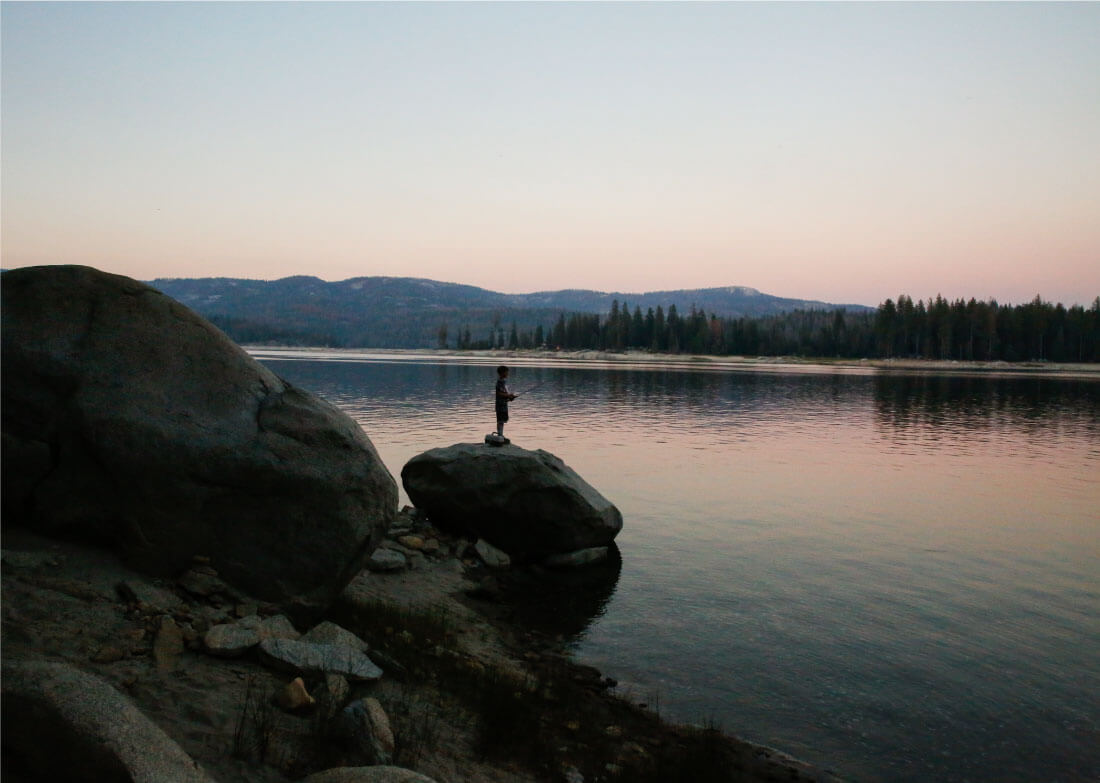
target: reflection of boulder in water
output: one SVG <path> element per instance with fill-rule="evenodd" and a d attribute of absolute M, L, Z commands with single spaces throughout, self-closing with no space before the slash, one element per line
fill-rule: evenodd
<path fill-rule="evenodd" d="M 562 636 L 565 642 L 576 642 L 595 620 L 602 616 L 616 588 L 622 568 L 622 559 L 617 547 L 611 543 L 607 560 L 599 564 L 573 570 L 563 571 L 539 569 L 533 570 L 524 569 L 513 571 L 500 578 L 502 602 L 511 610 L 513 619 L 524 627 L 553 636 Z"/>

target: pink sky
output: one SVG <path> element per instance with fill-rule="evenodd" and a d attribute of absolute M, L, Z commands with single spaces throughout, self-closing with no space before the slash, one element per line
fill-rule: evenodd
<path fill-rule="evenodd" d="M 139 278 L 214 276 L 268 278 L 308 273 L 330 280 L 366 275 L 427 277 L 512 292 L 573 288 L 625 291 L 743 285 L 784 296 L 872 304 L 902 294 L 1024 301 L 1035 297 L 1088 305 L 1100 290 L 1100 4 L 764 4 L 371 4 L 30 4 L 3 4 L 3 266 L 82 262 Z"/>

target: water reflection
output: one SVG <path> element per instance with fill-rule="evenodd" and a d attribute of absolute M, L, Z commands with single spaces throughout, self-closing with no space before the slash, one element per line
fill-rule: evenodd
<path fill-rule="evenodd" d="M 546 382 L 514 404 L 508 433 L 519 446 L 551 450 L 620 508 L 624 517 L 620 561 L 594 585 L 518 592 L 517 617 L 576 643 L 579 656 L 640 694 L 659 691 L 663 713 L 689 722 L 712 716 L 737 732 L 861 779 L 1011 781 L 1100 779 L 1100 657 L 1100 382 L 1068 378 L 808 371 L 717 372 L 710 368 L 541 366 L 518 362 L 511 381 L 518 391 Z M 483 364 L 280 361 L 269 364 L 278 374 L 335 402 L 362 424 L 395 476 L 407 459 L 431 447 L 480 440 L 493 425 L 494 360 Z"/>
<path fill-rule="evenodd" d="M 920 374 L 881 374 L 874 376 L 874 396 L 877 419 L 880 425 L 900 429 L 919 427 L 946 427 L 984 430 L 1008 425 L 1027 428 L 1050 425 L 1082 427 L 1088 435 L 1100 435 L 1100 398 L 1096 382 L 1039 377 L 1011 378 L 992 376 L 960 376 Z"/>
<path fill-rule="evenodd" d="M 617 586 L 622 569 L 622 558 L 617 546 L 611 545 L 608 560 L 603 563 L 578 570 L 533 572 L 526 570 L 504 575 L 501 582 L 503 600 L 510 611 L 511 619 L 523 626 L 570 644 L 578 642 L 593 623 L 604 615 Z"/>

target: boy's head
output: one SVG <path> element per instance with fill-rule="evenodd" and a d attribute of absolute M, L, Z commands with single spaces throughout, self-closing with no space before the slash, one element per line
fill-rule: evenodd
<path fill-rule="evenodd" d="M 497 368 L 498 377 L 502 378 L 506 378 L 509 373 L 509 367 L 502 365 Z"/>

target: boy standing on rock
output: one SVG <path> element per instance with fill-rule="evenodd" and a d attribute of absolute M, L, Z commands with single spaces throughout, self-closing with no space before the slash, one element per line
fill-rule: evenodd
<path fill-rule="evenodd" d="M 515 399 L 516 395 L 510 392 L 506 384 L 509 373 L 509 367 L 501 365 L 497 368 L 498 378 L 496 383 L 495 398 L 495 404 L 497 424 L 497 435 L 503 438 L 503 428 L 505 423 L 509 420 L 508 401 Z"/>

